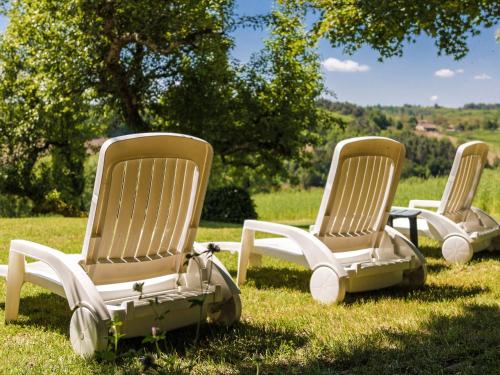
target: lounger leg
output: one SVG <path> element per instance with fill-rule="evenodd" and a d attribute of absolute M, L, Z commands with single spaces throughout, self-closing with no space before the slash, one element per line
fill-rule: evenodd
<path fill-rule="evenodd" d="M 241 244 L 241 249 L 239 253 L 238 271 L 237 278 L 238 285 L 243 284 L 246 280 L 246 272 L 249 264 L 250 256 L 254 247 L 255 231 L 244 228 L 243 230 Z"/>
<path fill-rule="evenodd" d="M 5 307 L 5 321 L 7 322 L 16 320 L 18 316 L 21 288 L 24 282 L 25 264 L 25 260 L 24 256 L 18 253 L 11 251 L 9 255 L 9 261 L 7 279 L 7 289 Z"/>

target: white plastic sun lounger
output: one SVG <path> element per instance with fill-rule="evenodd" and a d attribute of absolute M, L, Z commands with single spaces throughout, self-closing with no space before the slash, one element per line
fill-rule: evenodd
<path fill-rule="evenodd" d="M 310 289 L 313 299 L 325 303 L 342 302 L 346 292 L 357 292 L 377 289 L 403 283 L 417 286 L 423 284 L 426 278 L 426 268 L 424 258 L 411 242 L 395 230 L 386 225 L 401 171 L 405 150 L 402 144 L 390 139 L 379 137 L 363 137 L 340 142 L 335 149 L 327 182 L 316 222 L 308 232 L 291 226 L 254 220 L 245 220 L 241 243 L 219 242 L 222 249 L 239 251 L 238 283 L 245 283 L 248 265 L 259 264 L 261 255 L 272 256 L 303 265 L 311 269 Z M 253 234 L 257 231 L 283 236 L 256 240 Z"/>
<path fill-rule="evenodd" d="M 481 210 L 471 205 L 477 189 L 483 169 L 487 159 L 488 148 L 485 143 L 473 140 L 458 147 L 452 168 L 441 201 L 427 200 L 413 200 L 409 201 L 409 207 L 416 208 L 421 211 L 417 224 L 419 234 L 442 242 L 442 254 L 448 263 L 461 263 L 468 262 L 472 257 L 474 253 L 485 249 L 500 250 L 500 225 L 496 220 Z M 408 233 L 408 221 L 397 218 L 394 222 L 394 227 L 404 233 Z M 436 212 L 422 208 L 435 208 Z"/>
<path fill-rule="evenodd" d="M 70 324 L 70 339 L 75 352 L 83 356 L 90 356 L 96 351 L 105 349 L 111 319 L 118 318 L 122 323 L 119 332 L 127 337 L 148 335 L 152 326 L 167 330 L 198 323 L 200 317 L 231 324 L 239 319 L 241 310 L 239 290 L 224 267 L 215 257 L 208 254 L 194 257 L 185 257 L 192 251 L 200 217 L 213 155 L 212 147 L 203 140 L 183 135 L 158 133 L 125 136 L 107 140 L 100 152 L 93 195 L 82 254 L 71 255 L 28 241 L 14 239 L 11 243 L 8 266 L 2 266 L 0 273 L 7 274 L 7 291 L 5 309 L 5 322 L 17 320 L 21 288 L 24 282 L 30 282 L 46 288 L 66 298 L 73 313 Z M 142 295 L 133 289 L 134 282 L 143 282 Z M 24 262 L 26 257 L 39 260 L 31 263 Z M 158 314 L 166 314 L 164 319 L 159 319 Z M 194 298 L 200 302 L 193 307 Z M 150 306 L 153 299 L 157 306 Z"/>

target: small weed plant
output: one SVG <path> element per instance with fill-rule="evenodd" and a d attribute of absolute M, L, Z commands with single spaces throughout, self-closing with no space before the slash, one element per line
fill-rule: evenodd
<path fill-rule="evenodd" d="M 144 282 L 137 282 L 133 284 L 132 291 L 139 293 L 138 300 L 144 300 L 148 302 L 154 314 L 154 323 L 151 328 L 151 333 L 142 339 L 142 344 L 152 344 L 156 352 L 156 357 L 152 354 L 144 351 L 144 355 L 140 358 L 144 370 L 153 369 L 156 365 L 156 358 L 161 357 L 168 357 L 168 351 L 167 332 L 161 329 L 161 324 L 171 310 L 162 311 L 161 304 L 158 296 L 147 297 L 144 293 Z M 203 318 L 203 310 L 207 297 L 209 294 L 212 275 L 212 258 L 215 253 L 221 251 L 217 245 L 210 243 L 207 247 L 207 249 L 200 252 L 193 251 L 185 256 L 184 266 L 187 266 L 191 260 L 197 265 L 199 273 L 200 290 L 202 291 L 200 298 L 192 298 L 188 300 L 190 303 L 189 308 L 199 308 L 199 318 L 196 325 L 196 333 L 192 344 L 197 345 L 200 335 L 200 329 Z M 120 333 L 120 327 L 124 324 L 116 315 L 111 322 L 108 338 L 108 345 L 106 350 L 98 353 L 98 357 L 103 360 L 109 362 L 116 362 L 118 359 L 138 355 L 134 349 L 121 354 L 119 352 L 119 341 L 127 335 Z M 209 266 L 207 270 L 207 276 L 205 280 L 202 270 L 205 269 L 201 257 L 206 257 L 206 262 Z M 159 345 L 163 342 L 163 350 Z"/>

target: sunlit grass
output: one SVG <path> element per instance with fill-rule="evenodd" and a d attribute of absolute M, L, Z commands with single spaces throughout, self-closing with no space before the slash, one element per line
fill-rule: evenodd
<path fill-rule="evenodd" d="M 475 129 L 477 130 L 469 131 L 456 132 L 449 135 L 456 136 L 461 144 L 466 141 L 477 140 L 483 141 L 489 144 L 491 152 L 498 154 L 500 151 L 500 130 L 493 131 L 481 130 Z"/>
<path fill-rule="evenodd" d="M 348 295 L 344 303 L 336 306 L 321 305 L 311 299 L 308 289 L 310 271 L 295 265 L 265 257 L 262 267 L 249 269 L 247 284 L 242 287 L 243 314 L 241 322 L 230 330 L 209 326 L 203 328 L 200 342 L 193 344 L 195 329 L 189 328 L 167 333 L 169 345 L 164 356 L 157 360 L 158 368 L 148 373 L 255 374 L 258 367 L 261 374 L 301 373 L 382 374 L 396 373 L 419 374 L 494 374 L 500 367 L 498 349 L 500 345 L 500 253 L 483 252 L 477 255 L 469 265 L 448 267 L 441 257 L 437 242 L 422 240 L 422 249 L 428 261 L 429 275 L 426 286 L 418 290 L 391 288 L 374 292 Z M 122 353 L 132 349 L 138 352 L 112 365 L 95 360 L 85 361 L 73 353 L 68 336 L 70 313 L 65 300 L 27 283 L 23 288 L 19 323 L 4 325 L 5 282 L 0 278 L 0 374 L 99 374 L 142 373 L 140 339 L 123 340 Z M 45 218 L 0 219 L 0 263 L 7 263 L 9 241 L 15 237 L 43 243 L 67 252 L 80 252 L 87 219 Z M 314 221 L 322 191 L 317 189 L 305 192 L 284 192 L 256 196 L 259 215 L 262 219 L 297 223 L 306 226 Z M 397 204 L 405 205 L 410 198 L 440 198 L 445 179 L 421 180 L 403 180 L 398 190 Z M 203 223 L 198 233 L 198 241 L 228 240 L 239 241 L 241 234 L 241 226 L 218 223 Z M 498 217 L 498 172 L 486 171 L 476 203 L 491 208 Z M 220 257 L 234 277 L 236 272 L 237 256 L 222 252 Z"/>
<path fill-rule="evenodd" d="M 323 192 L 323 188 L 313 188 L 305 191 L 297 190 L 288 190 L 271 193 L 258 194 L 254 196 L 259 218 L 263 220 L 278 221 L 298 224 L 312 224 L 316 218 Z M 394 206 L 407 206 L 411 199 L 421 199 L 440 200 L 448 177 L 439 177 L 426 179 L 413 177 L 401 181 L 398 186 Z M 473 204 L 500 219 L 500 169 L 492 170 L 487 168 L 483 174 L 477 194 Z"/>

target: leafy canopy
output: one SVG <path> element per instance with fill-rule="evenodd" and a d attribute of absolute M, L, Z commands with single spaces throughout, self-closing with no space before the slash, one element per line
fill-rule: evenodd
<path fill-rule="evenodd" d="M 307 155 L 305 144 L 314 144 L 340 122 L 318 109 L 316 103 L 323 91 L 319 60 L 316 50 L 318 39 L 325 37 L 335 46 L 343 46 L 349 53 L 367 44 L 379 51 L 382 57 L 400 55 L 405 42 L 412 41 L 423 32 L 436 40 L 439 51 L 460 58 L 467 52 L 467 38 L 478 33 L 481 26 L 492 26 L 500 14 L 500 3 L 484 0 L 450 1 L 431 1 L 279 0 L 271 12 L 261 17 L 248 17 L 235 15 L 233 0 L 90 0 L 0 0 L 10 22 L 0 41 L 0 191 L 30 197 L 38 208 L 72 214 L 82 209 L 84 143 L 90 138 L 130 132 L 157 131 L 183 132 L 201 137 L 213 144 L 216 152 L 216 185 L 265 186 L 273 177 L 286 174 L 285 160 L 303 160 Z M 244 63 L 232 59 L 233 31 L 240 27 L 266 27 L 270 32 L 264 48 Z M 305 27 L 309 10 L 315 12 L 312 27 Z M 382 116 L 375 119 L 384 127 L 388 125 Z"/>
<path fill-rule="evenodd" d="M 5 110 L 1 127 L 9 150 L 24 144 L 22 157 L 8 160 L 1 168 L 11 193 L 31 196 L 40 206 L 47 200 L 62 199 L 58 206 L 81 206 L 83 163 L 85 156 L 84 142 L 95 136 L 128 132 L 159 131 L 183 132 L 204 138 L 214 145 L 220 170 L 225 166 L 229 179 L 248 185 L 248 178 L 241 178 L 244 167 L 249 175 L 272 176 L 280 172 L 283 161 L 289 158 L 300 158 L 304 144 L 311 142 L 316 122 L 316 101 L 322 90 L 318 59 L 313 46 L 302 25 L 305 12 L 297 8 L 281 6 L 265 17 L 240 17 L 233 14 L 233 0 L 121 1 L 97 0 L 93 1 L 15 0 L 10 3 L 7 12 L 11 22 L 0 41 L 0 104 Z M 259 27 L 266 24 L 271 34 L 263 49 L 246 64 L 231 60 L 230 51 L 234 43 L 231 34 L 238 27 Z M 40 169 L 34 167 L 47 158 Z"/>
<path fill-rule="evenodd" d="M 293 3 L 316 12 L 317 20 L 312 28 L 317 38 L 326 37 L 331 43 L 333 47 L 343 47 L 345 52 L 352 53 L 364 45 L 368 45 L 380 53 L 381 58 L 402 55 L 405 43 L 415 43 L 417 36 L 424 34 L 434 39 L 438 52 L 453 56 L 458 59 L 464 57 L 469 51 L 467 43 L 469 37 L 479 34 L 482 27 L 491 27 L 497 25 L 500 18 L 500 2 L 492 0 L 428 0 L 422 1 L 406 0 L 280 0 L 280 2 Z"/>

